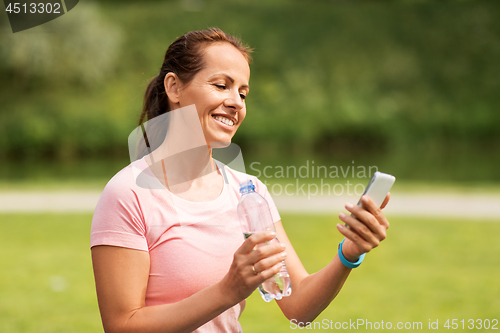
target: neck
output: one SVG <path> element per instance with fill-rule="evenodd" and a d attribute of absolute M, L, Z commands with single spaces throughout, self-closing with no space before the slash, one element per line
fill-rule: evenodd
<path fill-rule="evenodd" d="M 171 188 L 176 185 L 186 183 L 189 185 L 194 181 L 202 178 L 217 170 L 216 166 L 212 158 L 212 149 L 209 143 L 205 139 L 197 113 L 193 104 L 192 106 L 174 110 L 151 120 L 157 121 L 159 125 L 152 124 L 148 124 L 148 129 L 156 127 L 166 131 L 163 142 L 159 145 L 150 144 L 159 147 L 145 158 L 151 169 L 157 178 L 168 187 Z M 148 134 L 148 137 L 161 137 L 161 135 L 154 136 Z"/>

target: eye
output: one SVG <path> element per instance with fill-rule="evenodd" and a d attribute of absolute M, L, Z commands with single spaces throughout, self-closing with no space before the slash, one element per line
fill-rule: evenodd
<path fill-rule="evenodd" d="M 226 88 L 226 86 L 222 84 L 214 84 L 214 87 L 215 85 L 218 89 L 225 90 Z"/>
<path fill-rule="evenodd" d="M 246 99 L 246 95 L 242 94 L 240 94 L 240 97 L 242 100 Z"/>

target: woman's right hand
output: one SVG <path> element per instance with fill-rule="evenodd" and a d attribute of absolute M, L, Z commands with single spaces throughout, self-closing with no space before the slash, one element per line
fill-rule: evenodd
<path fill-rule="evenodd" d="M 235 253 L 229 272 L 226 275 L 221 281 L 223 290 L 227 291 L 232 303 L 236 304 L 247 298 L 261 283 L 278 273 L 282 266 L 282 261 L 286 258 L 285 245 L 278 242 L 272 242 L 276 237 L 276 232 L 265 231 L 253 234 L 248 238 L 244 242 Z"/>

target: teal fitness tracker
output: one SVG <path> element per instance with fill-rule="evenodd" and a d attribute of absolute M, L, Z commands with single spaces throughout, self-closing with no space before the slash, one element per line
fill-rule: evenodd
<path fill-rule="evenodd" d="M 354 263 L 351 262 L 346 259 L 343 254 L 342 249 L 345 238 L 340 243 L 338 247 L 338 256 L 343 265 L 349 268 L 355 268 L 359 266 L 363 261 L 365 256 L 365 253 L 360 256 L 358 260 Z"/>

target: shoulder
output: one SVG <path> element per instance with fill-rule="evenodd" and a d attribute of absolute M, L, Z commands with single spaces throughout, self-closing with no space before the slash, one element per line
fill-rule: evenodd
<path fill-rule="evenodd" d="M 147 163 L 143 160 L 138 160 L 125 167 L 112 177 L 106 185 L 97 203 L 93 216 L 92 225 L 93 229 L 103 227 L 107 227 L 115 223 L 121 223 L 120 221 L 127 223 L 144 224 L 144 214 L 150 206 L 151 191 L 143 187 L 138 181 L 142 173 L 148 170 Z"/>
<path fill-rule="evenodd" d="M 121 196 L 133 190 L 136 186 L 136 180 L 134 176 L 134 162 L 128 165 L 116 173 L 108 182 L 105 187 L 103 191 L 103 195 L 108 194 L 116 195 Z"/>
<path fill-rule="evenodd" d="M 148 205 L 147 191 L 142 189 L 137 185 L 136 176 L 141 173 L 133 169 L 138 167 L 137 163 L 133 162 L 118 172 L 106 185 L 97 204 L 92 218 L 91 233 L 91 247 L 98 245 L 110 245 L 137 249 L 147 251 L 148 247 L 145 238 L 146 230 L 146 226 L 144 214 Z"/>
<path fill-rule="evenodd" d="M 147 164 L 144 159 L 140 159 L 131 163 L 115 174 L 106 185 L 102 193 L 96 208 L 107 208 L 119 206 L 135 206 L 141 204 L 141 198 L 149 197 L 151 195 L 151 191 L 154 179 L 147 177 L 145 177 L 149 171 Z"/>

